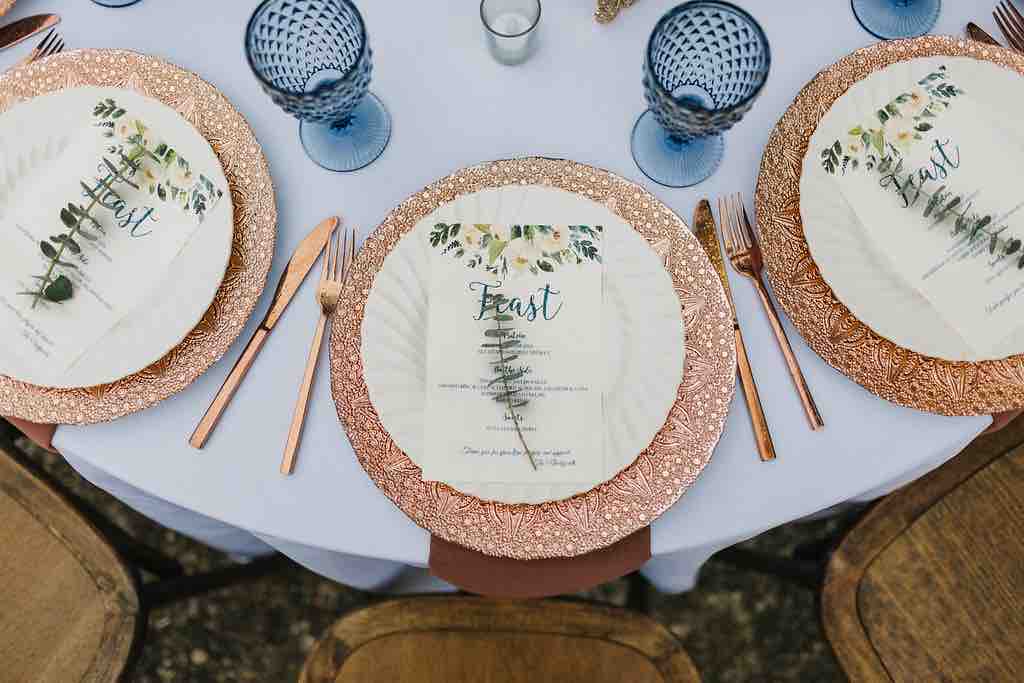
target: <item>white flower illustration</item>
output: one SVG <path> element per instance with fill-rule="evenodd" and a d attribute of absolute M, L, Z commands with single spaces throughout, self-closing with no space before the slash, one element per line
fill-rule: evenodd
<path fill-rule="evenodd" d="M 167 176 L 170 183 L 180 189 L 188 189 L 191 185 L 193 181 L 193 176 L 189 165 L 176 159 L 167 170 Z"/>
<path fill-rule="evenodd" d="M 901 111 L 905 117 L 912 118 L 922 113 L 929 106 L 930 98 L 925 90 L 919 86 L 915 86 L 907 93 L 910 99 L 901 105 Z"/>
<path fill-rule="evenodd" d="M 543 252 L 551 254 L 560 252 L 568 247 L 569 241 L 569 230 L 567 225 L 556 224 L 551 226 L 551 232 L 543 234 L 542 238 L 540 242 L 540 247 Z"/>
<path fill-rule="evenodd" d="M 901 117 L 892 117 L 884 125 L 883 131 L 886 142 L 894 146 L 902 152 L 907 152 L 915 140 L 915 133 L 912 121 Z"/>
<path fill-rule="evenodd" d="M 509 265 L 517 272 L 521 272 L 529 268 L 540 256 L 539 252 L 535 246 L 529 241 L 525 239 L 515 239 L 505 249 L 503 253 Z"/>

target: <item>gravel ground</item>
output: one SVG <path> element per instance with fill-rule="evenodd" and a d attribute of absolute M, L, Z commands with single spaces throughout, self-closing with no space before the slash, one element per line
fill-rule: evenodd
<path fill-rule="evenodd" d="M 327 580 L 293 564 L 276 575 L 152 612 L 147 641 L 130 679 L 139 683 L 248 681 L 275 682 L 295 681 L 306 655 L 318 637 L 338 616 L 372 599 L 367 594 Z M 662 594 L 648 587 L 646 595 L 650 615 L 670 628 L 683 642 L 707 682 L 812 681 L 822 683 L 844 680 L 821 630 L 813 591 L 712 560 L 702 571 L 697 589 L 681 595 Z M 58 457 L 47 454 L 22 441 L 18 444 L 60 481 L 90 501 L 129 533 L 182 562 L 189 570 L 198 571 L 230 564 L 223 554 L 157 525 L 85 482 Z M 834 530 L 836 523 L 791 524 L 768 533 L 742 546 L 777 553 L 787 552 L 799 543 L 819 538 Z M 589 591 L 580 597 L 623 606 L 628 592 L 625 579 Z"/>

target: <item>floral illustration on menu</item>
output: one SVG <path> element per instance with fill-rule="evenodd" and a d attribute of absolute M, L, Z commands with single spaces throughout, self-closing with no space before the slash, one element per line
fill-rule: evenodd
<path fill-rule="evenodd" d="M 602 263 L 600 242 L 604 228 L 599 225 L 529 225 L 437 223 L 430 233 L 430 245 L 445 254 L 462 260 L 469 269 L 482 269 L 491 274 L 503 277 L 554 271 L 562 266 L 579 265 L 589 262 Z"/>
<path fill-rule="evenodd" d="M 58 210 L 59 226 L 49 238 L 39 242 L 39 249 L 45 259 L 45 272 L 32 276 L 36 283 L 34 289 L 18 292 L 19 295 L 32 296 L 33 308 L 44 302 L 60 304 L 74 297 L 75 285 L 69 275 L 89 262 L 82 248 L 106 235 L 105 221 L 95 211 L 102 209 L 115 215 L 124 211 L 127 204 L 120 194 L 127 187 L 147 191 L 162 202 L 172 204 L 202 222 L 208 212 L 224 195 L 204 174 L 195 174 L 187 160 L 166 142 L 157 140 L 154 131 L 142 120 L 132 117 L 110 97 L 98 102 L 93 109 L 94 125 L 103 130 L 103 135 L 113 140 L 99 160 L 101 174 L 79 181 L 80 196 L 72 198 Z"/>
<path fill-rule="evenodd" d="M 156 139 L 152 130 L 143 122 L 138 119 L 125 116 L 126 111 L 109 98 L 97 104 L 93 112 L 97 126 L 104 129 L 104 135 L 113 141 L 107 152 L 117 155 L 125 154 L 126 146 L 133 145 L 133 140 L 139 137 L 154 151 L 141 163 L 133 179 L 140 187 L 163 202 L 173 203 L 181 210 L 191 214 L 201 223 L 206 215 L 223 196 L 223 191 L 203 174 L 194 172 L 189 162 L 176 151 L 168 142 Z"/>
<path fill-rule="evenodd" d="M 904 164 L 908 153 L 918 145 L 927 144 L 933 154 L 933 165 L 940 164 L 946 172 L 959 166 L 959 151 L 953 151 L 949 138 L 937 138 L 930 134 L 942 116 L 965 91 L 950 81 L 947 67 L 943 65 L 919 79 L 915 85 L 878 108 L 872 120 L 858 122 L 850 128 L 844 140 L 836 140 L 820 152 L 820 163 L 825 172 L 838 176 L 864 171 L 878 173 L 880 188 L 897 194 L 904 208 L 915 208 L 934 226 L 951 225 L 950 235 L 971 244 L 986 245 L 988 253 L 1003 258 L 1016 257 L 1018 269 L 1024 269 L 1023 241 L 1005 232 L 1009 226 L 996 224 L 994 216 L 975 207 L 969 194 L 959 193 L 940 181 L 947 173 L 937 175 L 927 168 L 907 169 Z"/>

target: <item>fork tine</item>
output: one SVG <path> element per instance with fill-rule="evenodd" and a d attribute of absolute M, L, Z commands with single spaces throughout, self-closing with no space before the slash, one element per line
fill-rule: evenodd
<path fill-rule="evenodd" d="M 42 54 L 48 49 L 51 43 L 54 39 L 56 35 L 57 29 L 51 29 L 43 38 L 37 46 L 35 50 Z"/>
<path fill-rule="evenodd" d="M 1007 1 L 1005 4 L 1010 13 L 1014 16 L 1014 24 L 1019 32 L 1024 32 L 1024 17 L 1012 2 Z"/>
<path fill-rule="evenodd" d="M 744 227 L 749 239 L 750 246 L 753 248 L 757 246 L 757 236 L 755 233 L 746 210 L 745 203 L 742 206 L 742 215 Z"/>
<path fill-rule="evenodd" d="M 346 259 L 341 276 L 343 279 L 347 277 L 355 257 L 356 243 L 356 234 L 354 226 L 350 233 L 350 238 L 346 255 Z"/>
<path fill-rule="evenodd" d="M 997 24 L 1011 46 L 1019 51 L 1024 50 L 1024 30 L 1016 26 L 1015 21 L 1001 3 L 993 13 L 995 19 Z"/>
<path fill-rule="evenodd" d="M 342 261 L 348 248 L 348 229 L 346 229 L 341 236 L 336 245 L 335 249 L 332 272 L 330 279 L 336 283 L 339 279 L 339 274 L 342 267 Z"/>
<path fill-rule="evenodd" d="M 61 52 L 64 48 L 64 42 L 62 36 L 58 42 L 50 51 L 48 56 Z"/>
<path fill-rule="evenodd" d="M 742 194 L 738 193 L 735 196 L 736 206 L 735 213 L 736 211 L 738 228 L 742 236 L 745 249 L 749 250 L 753 248 L 753 236 L 746 218 L 746 209 Z"/>

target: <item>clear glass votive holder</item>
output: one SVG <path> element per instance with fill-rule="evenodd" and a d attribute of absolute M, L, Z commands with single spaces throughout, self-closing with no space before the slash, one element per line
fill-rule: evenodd
<path fill-rule="evenodd" d="M 536 48 L 536 35 L 541 16 L 541 0 L 481 0 L 480 13 L 485 32 L 489 50 L 496 61 L 506 65 L 516 65 L 524 62 L 532 55 Z"/>

